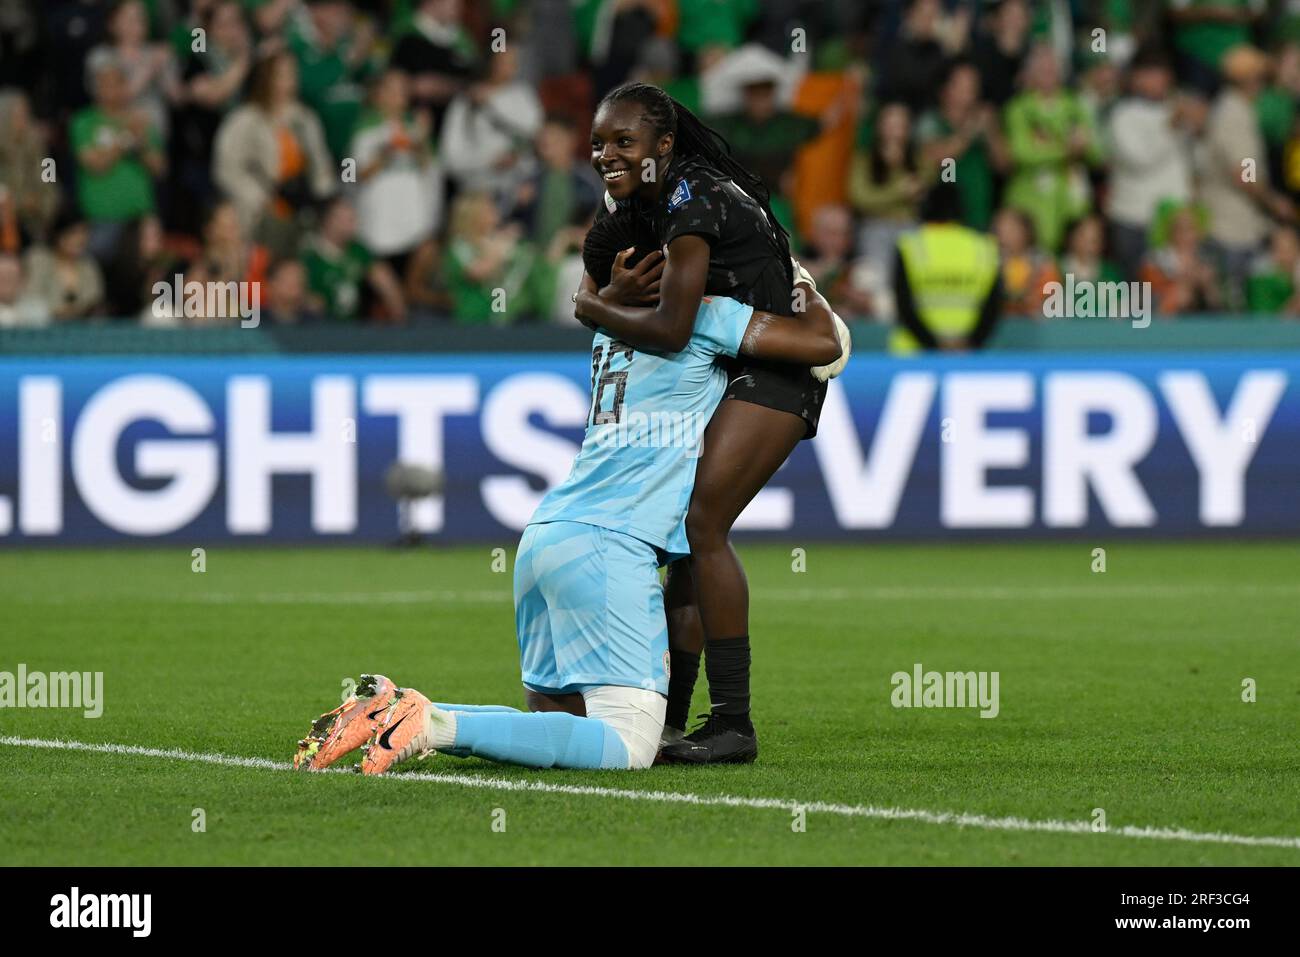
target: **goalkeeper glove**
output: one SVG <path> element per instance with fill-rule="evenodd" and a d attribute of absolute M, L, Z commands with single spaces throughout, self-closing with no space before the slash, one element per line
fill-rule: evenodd
<path fill-rule="evenodd" d="M 840 375 L 846 366 L 851 354 L 852 343 L 849 329 L 840 317 L 832 311 L 832 317 L 841 348 L 841 356 L 834 362 L 827 365 L 812 367 L 811 374 L 820 382 L 825 382 Z M 815 292 L 817 287 L 811 274 L 796 260 L 791 258 L 796 282 L 806 282 Z"/>

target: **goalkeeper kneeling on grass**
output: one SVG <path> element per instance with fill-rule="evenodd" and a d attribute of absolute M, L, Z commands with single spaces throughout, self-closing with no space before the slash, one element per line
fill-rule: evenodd
<path fill-rule="evenodd" d="M 806 275 L 796 267 L 808 309 L 798 318 L 761 312 L 728 297 L 707 297 L 701 302 L 690 337 L 674 353 L 641 353 L 597 330 L 593 345 L 593 396 L 584 441 L 568 478 L 545 497 L 522 535 L 513 579 L 517 635 L 529 713 L 508 707 L 440 703 L 378 675 L 365 675 L 355 696 L 316 720 L 295 757 L 295 768 L 319 770 L 363 746 L 362 773 L 381 774 L 400 761 L 438 751 L 533 767 L 643 769 L 654 763 L 664 723 L 669 663 L 666 616 L 657 568 L 689 552 L 684 523 L 704 431 L 726 388 L 726 371 L 714 360 L 739 354 L 812 366 L 819 379 L 837 375 L 849 358 L 848 332 Z M 585 267 L 604 297 L 641 302 L 655 295 L 664 261 L 654 251 L 655 241 L 611 217 L 592 227 L 584 248 Z"/>

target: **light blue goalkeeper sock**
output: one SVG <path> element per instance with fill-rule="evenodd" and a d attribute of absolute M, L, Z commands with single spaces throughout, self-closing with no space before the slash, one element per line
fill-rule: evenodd
<path fill-rule="evenodd" d="M 479 705 L 435 703 L 435 707 L 441 710 L 472 713 L 523 713 L 518 709 L 508 706 L 492 705 Z"/>
<path fill-rule="evenodd" d="M 518 709 L 507 706 L 491 705 L 479 705 L 440 703 L 435 703 L 435 707 L 445 711 L 452 711 L 464 713 L 523 713 Z M 439 753 L 459 758 L 466 758 L 472 756 L 471 752 L 466 748 L 446 748 L 439 750 Z"/>
<path fill-rule="evenodd" d="M 540 768 L 601 769 L 628 769 L 629 757 L 623 741 L 611 727 L 599 719 L 575 716 L 564 712 L 508 713 L 461 712 L 456 715 L 455 751 L 502 762 Z"/>

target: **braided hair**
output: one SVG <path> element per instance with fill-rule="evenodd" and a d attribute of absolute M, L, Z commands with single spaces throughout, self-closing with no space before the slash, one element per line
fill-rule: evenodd
<path fill-rule="evenodd" d="M 631 269 L 646 255 L 655 250 L 658 245 L 657 237 L 647 222 L 639 217 L 609 216 L 595 222 L 589 230 L 584 241 L 582 254 L 585 270 L 601 289 L 609 283 L 614 261 L 618 254 L 629 248 L 635 249 L 624 265 Z"/>
<path fill-rule="evenodd" d="M 639 82 L 627 82 L 613 89 L 602 98 L 598 107 L 613 103 L 632 102 L 644 108 L 643 121 L 649 124 L 658 138 L 670 132 L 675 135 L 673 151 L 676 156 L 697 158 L 732 180 L 743 191 L 756 200 L 766 215 L 781 255 L 784 271 L 793 285 L 793 274 L 789 236 L 772 211 L 770 192 L 762 179 L 732 157 L 729 144 L 718 132 L 701 121 L 694 113 L 657 86 Z"/>

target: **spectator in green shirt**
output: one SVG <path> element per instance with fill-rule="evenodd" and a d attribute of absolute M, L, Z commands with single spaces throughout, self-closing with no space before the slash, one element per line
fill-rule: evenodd
<path fill-rule="evenodd" d="M 343 198 L 337 198 L 327 207 L 318 232 L 310 238 L 302 257 L 313 299 L 322 304 L 327 319 L 344 322 L 365 319 L 363 306 L 368 296 L 377 298 L 383 306 L 385 321 L 405 322 L 406 308 L 400 282 L 389 265 L 376 259 L 357 239 L 357 215 L 351 203 Z"/>
<path fill-rule="evenodd" d="M 980 73 L 973 63 L 958 60 L 952 67 L 940 92 L 939 107 L 923 115 L 918 123 L 917 137 L 927 164 L 939 170 L 940 177 L 956 184 L 960 195 L 962 210 L 961 223 L 973 229 L 987 232 L 992 220 L 995 196 L 995 175 L 1005 172 L 1009 165 L 1009 154 L 994 107 L 981 99 Z"/>
<path fill-rule="evenodd" d="M 1173 42 L 1178 55 L 1180 80 L 1212 98 L 1218 91 L 1220 84 L 1220 60 L 1231 47 L 1252 43 L 1251 27 L 1265 14 L 1266 0 L 1166 0 L 1170 18 L 1173 24 Z"/>
<path fill-rule="evenodd" d="M 429 112 L 434 130 L 440 129 L 448 105 L 474 73 L 479 57 L 475 42 L 462 23 L 462 0 L 419 0 L 404 27 L 399 16 L 392 23 L 390 67 L 407 73 L 411 79 L 411 105 L 413 110 Z"/>
<path fill-rule="evenodd" d="M 1297 115 L 1297 100 L 1300 95 L 1300 45 L 1289 41 L 1275 53 L 1272 84 L 1261 92 L 1254 103 L 1260 129 L 1267 147 L 1271 177 L 1274 182 L 1282 183 L 1286 181 L 1284 155 L 1287 142 L 1294 128 Z"/>
<path fill-rule="evenodd" d="M 443 264 L 446 282 L 451 295 L 453 318 L 460 324 L 507 324 L 535 312 L 538 259 L 534 246 L 522 239 L 522 228 L 517 222 L 502 227 L 498 211 L 489 194 L 482 192 L 462 193 L 453 205 L 448 246 Z"/>
<path fill-rule="evenodd" d="M 572 119 L 562 114 L 550 114 L 535 139 L 537 158 L 528 174 L 515 187 L 510 203 L 509 216 L 523 225 L 530 240 L 540 249 L 547 249 L 556 234 L 579 221 L 585 221 L 603 201 L 603 185 L 588 164 L 580 164 L 576 159 L 578 131 Z"/>
<path fill-rule="evenodd" d="M 1297 292 L 1297 278 L 1300 273 L 1300 238 L 1293 227 L 1278 224 L 1271 233 L 1269 249 L 1256 260 L 1246 283 L 1246 295 L 1248 310 L 1252 313 L 1280 314 L 1290 317 L 1300 316 L 1300 296 Z"/>
<path fill-rule="evenodd" d="M 757 17 L 760 7 L 759 0 L 678 0 L 678 9 L 680 20 L 678 39 L 684 50 L 695 53 L 708 46 L 719 46 L 729 49 L 734 48 L 740 44 L 750 23 Z"/>
<path fill-rule="evenodd" d="M 300 94 L 303 100 L 319 117 L 325 132 L 327 146 L 334 157 L 347 157 L 352 134 L 363 106 L 365 85 L 373 73 L 370 55 L 374 40 L 374 27 L 369 18 L 355 17 L 352 5 L 344 0 L 308 0 L 308 15 L 289 31 L 288 46 L 298 62 Z"/>
<path fill-rule="evenodd" d="M 1106 232 L 1104 222 L 1098 214 L 1091 213 L 1072 223 L 1067 231 L 1064 250 L 1059 262 L 1060 273 L 1067 281 L 1071 276 L 1075 284 L 1076 298 L 1087 295 L 1086 285 L 1091 283 L 1095 292 L 1097 283 L 1114 283 L 1124 281 L 1125 277 L 1114 263 L 1107 257 L 1106 242 Z M 1122 318 L 1117 315 L 1108 318 Z"/>
<path fill-rule="evenodd" d="M 77 194 L 81 210 L 91 226 L 90 251 L 97 259 L 105 260 L 111 251 L 125 223 L 156 211 L 153 178 L 161 176 L 165 169 L 163 145 L 157 130 L 151 126 L 146 115 L 129 107 L 129 92 L 124 71 L 109 58 L 100 61 L 94 76 L 95 104 L 73 115 L 70 130 L 70 139 L 77 163 Z"/>
<path fill-rule="evenodd" d="M 680 49 L 671 37 L 656 36 L 646 40 L 640 45 L 636 62 L 628 76 L 629 80 L 647 83 L 658 86 L 680 103 L 697 115 L 703 110 L 701 100 L 701 88 L 699 76 L 680 70 L 681 58 Z M 716 53 L 710 52 L 711 63 L 716 63 L 721 57 Z M 697 72 L 703 72 L 704 68 L 697 58 Z M 710 48 L 711 52 L 722 48 Z"/>
<path fill-rule="evenodd" d="M 100 62 L 111 59 L 122 69 L 127 81 L 129 105 L 144 113 L 163 138 L 167 140 L 170 106 L 176 103 L 181 92 L 177 64 L 172 49 L 164 43 L 151 43 L 149 16 L 145 3 L 140 0 L 120 0 L 111 6 L 106 23 L 107 35 L 104 43 L 92 49 L 86 59 L 88 77 L 93 76 Z"/>
<path fill-rule="evenodd" d="M 1030 215 L 1041 245 L 1050 251 L 1059 250 L 1065 225 L 1090 209 L 1092 196 L 1086 167 L 1098 165 L 1102 158 L 1099 138 L 1090 114 L 1074 93 L 1061 87 L 1060 69 L 1052 49 L 1044 44 L 1032 49 L 1024 70 L 1025 90 L 1006 106 L 1004 120 L 1013 166 L 1004 202 Z"/>
<path fill-rule="evenodd" d="M 743 107 L 739 113 L 721 117 L 714 121 L 714 128 L 724 136 L 737 160 L 760 177 L 773 195 L 790 194 L 788 178 L 796 151 L 820 133 L 823 124 L 818 119 L 795 114 L 780 108 L 777 101 L 777 84 L 775 78 L 760 78 L 743 86 Z"/>
<path fill-rule="evenodd" d="M 268 37 L 279 35 L 290 18 L 298 10 L 300 0 L 240 0 L 248 10 L 259 36 Z"/>

